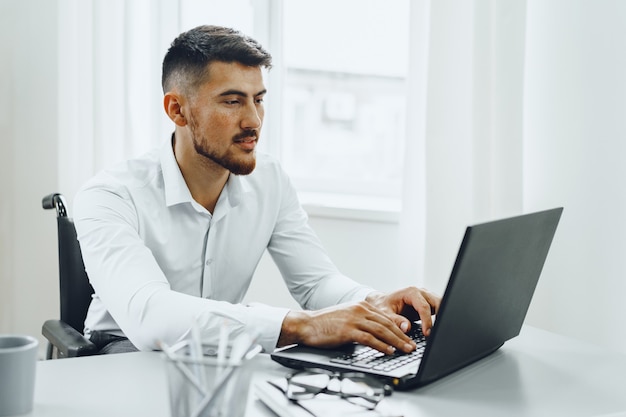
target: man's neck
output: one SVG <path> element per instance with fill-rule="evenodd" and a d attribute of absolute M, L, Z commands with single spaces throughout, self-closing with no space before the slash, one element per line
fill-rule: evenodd
<path fill-rule="evenodd" d="M 229 171 L 224 168 L 201 156 L 190 146 L 184 146 L 184 141 L 174 139 L 173 144 L 174 154 L 180 170 L 194 200 L 204 207 L 211 213 L 213 213 L 220 195 L 229 177 Z"/>

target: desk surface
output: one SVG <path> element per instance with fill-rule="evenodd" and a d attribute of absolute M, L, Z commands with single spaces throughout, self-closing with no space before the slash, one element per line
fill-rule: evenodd
<path fill-rule="evenodd" d="M 394 393 L 389 399 L 392 406 L 405 411 L 406 416 L 568 416 L 626 416 L 626 355 L 604 349 L 597 346 L 530 327 L 525 326 L 521 335 L 508 342 L 494 354 L 433 384 L 411 391 Z M 169 417 L 168 392 L 162 356 L 157 351 L 38 362 L 34 409 L 30 416 L 134 416 Z M 287 370 L 275 363 L 265 354 L 253 359 L 254 373 L 253 381 L 282 376 Z M 248 416 L 272 416 L 271 412 L 251 394 L 248 406 Z"/>

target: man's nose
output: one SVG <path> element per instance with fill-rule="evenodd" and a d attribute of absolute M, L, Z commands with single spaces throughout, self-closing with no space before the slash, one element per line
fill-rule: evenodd
<path fill-rule="evenodd" d="M 262 114 L 259 110 L 255 105 L 248 105 L 245 109 L 245 113 L 242 119 L 241 126 L 243 130 L 259 129 L 262 124 Z"/>

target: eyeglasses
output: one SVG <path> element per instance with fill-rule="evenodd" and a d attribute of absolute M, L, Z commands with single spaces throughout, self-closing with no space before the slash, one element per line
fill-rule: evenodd
<path fill-rule="evenodd" d="M 287 388 L 285 394 L 288 399 L 295 402 L 312 398 L 319 394 L 337 395 L 343 399 L 371 410 L 375 409 L 384 397 L 392 393 L 392 387 L 379 380 L 365 374 L 356 372 L 340 373 L 319 369 L 309 369 L 287 375 Z"/>

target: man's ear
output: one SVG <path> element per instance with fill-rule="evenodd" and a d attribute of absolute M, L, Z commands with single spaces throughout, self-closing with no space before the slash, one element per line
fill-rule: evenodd
<path fill-rule="evenodd" d="M 178 94 L 171 92 L 167 92 L 164 96 L 164 108 L 169 118 L 178 126 L 186 126 L 188 122 L 182 110 L 182 98 Z"/>

